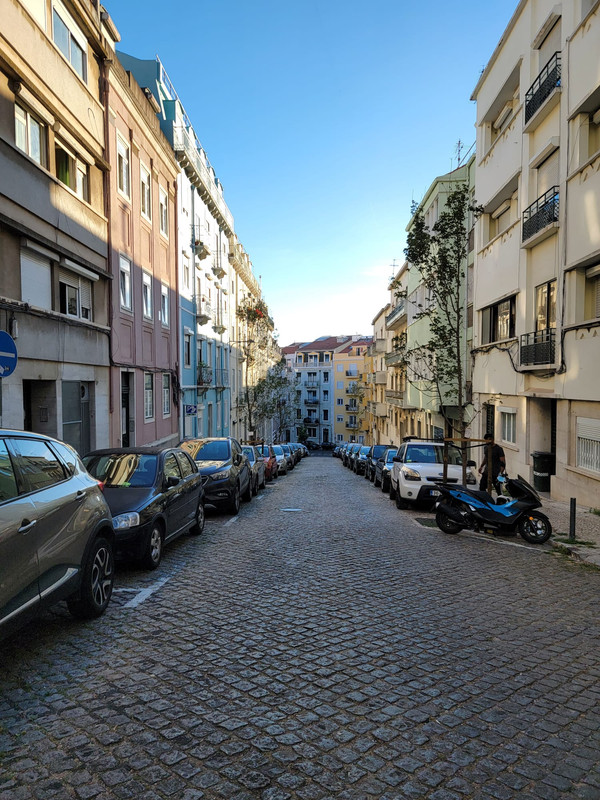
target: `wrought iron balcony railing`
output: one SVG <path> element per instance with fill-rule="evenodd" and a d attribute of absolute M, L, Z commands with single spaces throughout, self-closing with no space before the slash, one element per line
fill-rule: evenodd
<path fill-rule="evenodd" d="M 230 386 L 229 371 L 223 368 L 218 368 L 214 370 L 214 383 L 216 387 L 221 388 L 226 388 Z"/>
<path fill-rule="evenodd" d="M 560 52 L 556 52 L 542 70 L 526 94 L 525 101 L 525 124 L 529 121 L 555 89 L 561 85 L 561 56 Z"/>
<path fill-rule="evenodd" d="M 204 388 L 209 387 L 213 385 L 213 371 L 211 368 L 204 366 L 199 366 L 197 370 L 197 386 Z"/>
<path fill-rule="evenodd" d="M 315 397 L 313 398 L 309 397 L 304 399 L 304 404 L 309 405 L 318 405 L 319 403 L 319 399 Z"/>
<path fill-rule="evenodd" d="M 558 221 L 559 217 L 559 186 L 554 186 L 539 198 L 523 212 L 522 242 L 524 242 L 528 239 L 552 223 Z"/>
<path fill-rule="evenodd" d="M 520 362 L 521 366 L 527 366 L 555 364 L 555 346 L 556 332 L 554 328 L 550 328 L 521 335 L 520 340 Z"/>

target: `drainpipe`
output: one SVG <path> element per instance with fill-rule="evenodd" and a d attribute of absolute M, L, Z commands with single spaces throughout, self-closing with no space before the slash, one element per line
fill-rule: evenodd
<path fill-rule="evenodd" d="M 110 129 L 109 116 L 110 84 L 109 75 L 112 59 L 105 58 L 100 61 L 101 75 L 101 98 L 104 110 L 103 120 L 104 134 L 104 141 L 103 156 L 106 163 L 110 164 Z M 114 401 L 113 394 L 115 381 L 113 355 L 113 329 L 114 321 L 113 302 L 114 280 L 109 280 L 109 300 L 108 304 L 109 342 L 109 445 L 113 445 L 112 436 L 114 421 Z M 111 185 L 111 171 L 104 169 L 103 175 L 104 211 L 107 221 L 107 271 L 113 279 L 112 210 Z M 121 441 L 113 443 L 120 445 Z"/>

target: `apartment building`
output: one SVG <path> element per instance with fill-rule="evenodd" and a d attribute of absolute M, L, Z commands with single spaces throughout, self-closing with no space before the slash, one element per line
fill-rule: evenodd
<path fill-rule="evenodd" d="M 176 191 L 179 168 L 170 144 L 162 132 L 156 113 L 157 105 L 148 89 L 142 89 L 115 56 L 109 68 L 108 125 L 107 149 L 111 165 L 109 205 L 110 243 L 109 263 L 113 278 L 111 296 L 112 318 L 110 443 L 114 446 L 157 444 L 173 445 L 179 441 L 178 370 L 178 296 L 176 214 Z"/>
<path fill-rule="evenodd" d="M 380 412 L 383 407 L 378 407 L 367 387 L 370 383 L 365 365 L 365 359 L 372 365 L 369 348 L 373 345 L 372 337 L 355 337 L 333 353 L 334 379 L 334 391 L 335 415 L 334 434 L 336 442 L 349 441 L 372 444 L 370 415 L 375 413 L 376 407 Z"/>
<path fill-rule="evenodd" d="M 106 66 L 116 32 L 108 16 L 98 4 L 79 0 L 8 0 L 2 3 L 2 33 L 0 47 L 0 325 L 15 338 L 19 360 L 17 370 L 0 381 L 0 417 L 2 425 L 49 434 L 69 442 L 82 453 L 109 443 L 110 278 L 106 198 L 108 194 L 109 159 L 105 113 Z"/>
<path fill-rule="evenodd" d="M 547 453 L 555 463 L 550 491 L 558 499 L 574 496 L 583 504 L 596 505 L 600 490 L 600 376 L 593 366 L 600 353 L 600 228 L 598 221 L 600 146 L 600 5 L 590 0 L 572 0 L 558 4 L 545 0 L 522 0 L 472 94 L 477 104 L 477 199 L 486 210 L 476 227 L 475 309 L 473 389 L 480 405 L 479 432 L 493 431 L 505 450 L 509 472 L 534 477 L 534 453 Z"/>

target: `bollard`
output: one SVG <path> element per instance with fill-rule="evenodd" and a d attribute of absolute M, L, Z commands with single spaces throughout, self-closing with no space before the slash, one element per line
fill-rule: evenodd
<path fill-rule="evenodd" d="M 570 518 L 569 537 L 569 541 L 574 542 L 576 539 L 576 498 L 570 498 Z"/>

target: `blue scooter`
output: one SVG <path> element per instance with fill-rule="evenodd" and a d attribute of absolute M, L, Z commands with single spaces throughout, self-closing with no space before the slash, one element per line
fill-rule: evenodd
<path fill-rule="evenodd" d="M 464 529 L 496 534 L 514 535 L 516 531 L 529 543 L 540 544 L 548 540 L 552 532 L 551 523 L 543 513 L 536 511 L 542 504 L 540 497 L 533 487 L 519 475 L 517 479 L 505 478 L 506 486 L 509 497 L 500 496 L 495 501 L 487 492 L 474 490 L 462 485 L 445 485 L 440 483 L 437 487 L 443 496 L 436 504 L 436 522 L 440 530 L 449 534 L 455 534 Z"/>

